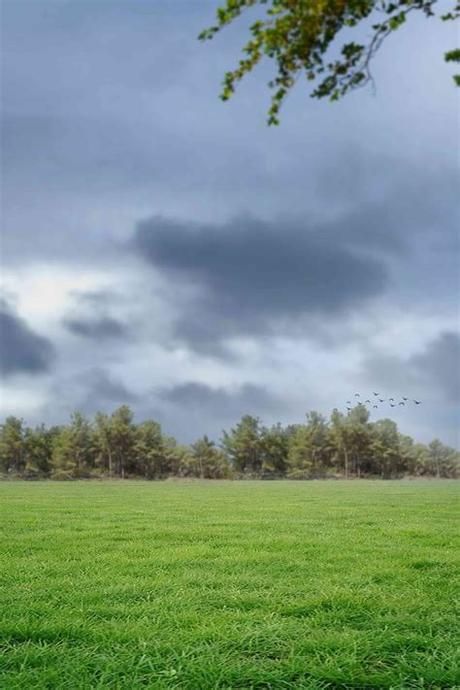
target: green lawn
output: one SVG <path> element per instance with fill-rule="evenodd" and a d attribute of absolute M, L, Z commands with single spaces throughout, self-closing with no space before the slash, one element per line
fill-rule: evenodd
<path fill-rule="evenodd" d="M 459 485 L 449 481 L 357 482 L 91 482 L 65 483 L 0 483 L 0 511 L 2 531 L 0 689 L 20 688 L 188 688 L 194 690 L 213 688 L 460 688 L 458 620 L 454 601 L 457 593 Z"/>

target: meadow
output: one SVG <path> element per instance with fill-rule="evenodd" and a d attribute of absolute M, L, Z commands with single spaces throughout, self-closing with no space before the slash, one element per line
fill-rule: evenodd
<path fill-rule="evenodd" d="M 3 482 L 0 486 L 0 511 L 2 535 L 0 653 L 0 688 L 7 690 L 18 688 L 204 689 L 441 688 L 460 688 L 458 618 L 454 598 L 458 594 L 459 516 L 459 485 L 452 481 L 202 482 Z"/>

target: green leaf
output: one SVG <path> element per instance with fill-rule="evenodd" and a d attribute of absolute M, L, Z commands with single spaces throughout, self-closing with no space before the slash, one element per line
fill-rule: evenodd
<path fill-rule="evenodd" d="M 445 53 L 444 57 L 446 62 L 454 61 L 455 62 L 460 62 L 460 49 L 455 49 Z"/>

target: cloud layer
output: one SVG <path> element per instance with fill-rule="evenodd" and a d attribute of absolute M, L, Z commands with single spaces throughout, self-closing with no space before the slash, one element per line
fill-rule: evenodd
<path fill-rule="evenodd" d="M 203 46 L 195 37 L 213 18 L 216 2 L 209 0 L 163 2 L 119 0 L 97 3 L 80 0 L 3 0 L 2 49 L 2 269 L 6 299 L 0 314 L 5 390 L 0 412 L 20 414 L 31 421 L 61 421 L 76 406 L 89 413 L 128 402 L 140 417 L 156 416 L 181 439 L 190 440 L 202 433 L 217 434 L 246 410 L 272 421 L 301 421 L 308 408 L 326 412 L 342 406 L 356 388 L 389 390 L 424 399 L 423 409 L 394 412 L 402 430 L 427 440 L 437 435 L 458 444 L 459 268 L 458 165 L 455 147 L 458 107 L 443 53 L 455 42 L 452 25 L 415 18 L 384 46 L 375 63 L 376 96 L 363 89 L 334 105 L 312 101 L 300 82 L 286 103 L 280 128 L 265 127 L 269 65 L 247 80 L 227 105 L 217 99 L 222 75 L 238 59 L 245 29 L 244 21 L 229 28 L 218 39 Z"/>
<path fill-rule="evenodd" d="M 323 228 L 308 227 L 308 223 L 277 222 L 272 224 L 244 217 L 220 227 L 208 225 L 200 226 L 155 218 L 138 224 L 133 244 L 138 253 L 156 269 L 167 274 L 170 280 L 183 282 L 197 289 L 198 295 L 192 313 L 183 313 L 177 323 L 177 332 L 191 347 L 207 347 L 234 335 L 256 335 L 274 331 L 280 323 L 310 315 L 320 315 L 329 318 L 342 314 L 352 307 L 356 309 L 362 304 L 383 292 L 387 281 L 387 271 L 382 261 L 359 254 L 346 239 L 340 241 Z"/>
<path fill-rule="evenodd" d="M 4 377 L 8 378 L 18 374 L 38 375 L 49 371 L 54 361 L 55 353 L 52 343 L 47 338 L 34 332 L 23 319 L 8 306 L 6 302 L 0 300 L 0 354 L 1 372 Z"/>

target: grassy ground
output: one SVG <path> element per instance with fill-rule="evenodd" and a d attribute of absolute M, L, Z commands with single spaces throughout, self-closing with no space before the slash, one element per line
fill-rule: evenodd
<path fill-rule="evenodd" d="M 150 483 L 126 482 L 4 483 L 0 485 L 0 523 L 5 535 L 1 571 L 0 688 L 65 688 L 187 688 L 194 690 L 217 688 L 363 688 L 460 688 L 455 602 L 458 547 L 458 490 L 455 482 L 257 482 Z"/>

